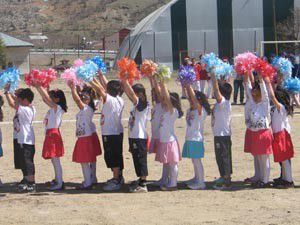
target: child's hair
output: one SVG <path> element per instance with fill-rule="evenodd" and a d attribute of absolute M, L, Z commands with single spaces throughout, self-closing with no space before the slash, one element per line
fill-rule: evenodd
<path fill-rule="evenodd" d="M 285 90 L 282 88 L 280 87 L 275 90 L 275 96 L 278 102 L 279 102 L 284 106 L 286 110 L 288 115 L 291 116 L 293 116 L 294 110 L 294 108 L 292 104 L 291 105 L 291 101 L 289 93 Z"/>
<path fill-rule="evenodd" d="M 172 104 L 174 108 L 176 108 L 179 114 L 179 118 L 181 118 L 183 115 L 184 114 L 182 110 L 180 98 L 178 94 L 174 92 L 171 92 L 170 95 L 170 99 Z"/>
<path fill-rule="evenodd" d="M 95 92 L 91 87 L 87 86 L 85 86 L 79 94 L 80 98 L 88 98 L 90 99 L 90 103 L 88 105 L 95 111 L 96 109 L 94 100 Z"/>
<path fill-rule="evenodd" d="M 205 110 L 208 115 L 211 115 L 212 110 L 211 109 L 210 105 L 206 96 L 206 95 L 199 91 L 195 91 L 195 93 L 197 100 L 199 100 L 201 103 L 201 105 Z"/>
<path fill-rule="evenodd" d="M 228 83 L 220 84 L 219 82 L 219 89 L 222 95 L 226 100 L 230 100 L 230 99 L 232 92 L 232 86 Z"/>
<path fill-rule="evenodd" d="M 4 103 L 3 97 L 0 95 L 0 120 L 2 123 L 3 119 L 3 112 L 2 107 Z"/>
<path fill-rule="evenodd" d="M 30 88 L 26 88 L 19 91 L 21 92 L 18 93 L 18 97 L 23 100 L 26 99 L 27 99 L 29 103 L 33 103 L 32 102 L 34 98 L 34 94 Z"/>
<path fill-rule="evenodd" d="M 145 109 L 146 108 L 148 104 L 147 100 L 146 91 L 143 85 L 139 83 L 138 84 L 134 84 L 132 87 L 132 88 L 136 95 L 137 94 L 141 94 L 139 93 L 143 94 L 144 98 L 144 100 L 139 104 L 140 106 L 141 111 Z M 139 101 L 143 100 L 139 98 Z"/>
<path fill-rule="evenodd" d="M 260 85 L 259 81 L 255 81 L 253 86 L 252 89 L 253 90 L 257 90 L 261 91 L 260 86 Z"/>
<path fill-rule="evenodd" d="M 114 97 L 116 97 L 121 94 L 122 90 L 121 88 L 121 84 L 120 81 L 116 80 L 112 80 L 108 82 L 107 85 L 107 90 L 108 94 Z"/>
<path fill-rule="evenodd" d="M 63 91 L 59 89 L 55 89 L 57 90 L 53 90 L 49 91 L 49 95 L 55 98 L 57 98 L 60 100 L 57 103 L 66 113 L 68 108 L 67 105 L 67 103 L 65 95 Z"/>

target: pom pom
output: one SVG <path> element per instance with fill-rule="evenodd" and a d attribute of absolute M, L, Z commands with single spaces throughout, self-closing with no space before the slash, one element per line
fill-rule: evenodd
<path fill-rule="evenodd" d="M 61 74 L 61 78 L 65 80 L 68 83 L 66 84 L 74 83 L 74 85 L 79 86 L 81 86 L 83 83 L 83 81 L 77 78 L 76 73 L 76 69 L 74 68 L 69 68 L 71 69 L 67 69 Z"/>
<path fill-rule="evenodd" d="M 159 65 L 158 68 L 157 72 L 156 77 L 161 80 L 167 80 L 171 79 L 171 70 L 168 66 L 164 65 Z"/>
<path fill-rule="evenodd" d="M 2 89 L 7 85 L 5 84 L 10 84 L 10 88 L 9 91 L 12 92 L 13 92 L 18 88 L 20 79 L 20 72 L 17 68 L 13 67 L 7 69 L 0 74 L 0 89 Z"/>
<path fill-rule="evenodd" d="M 213 68 L 215 68 L 223 62 L 213 53 L 209 53 L 211 54 L 207 54 L 203 56 L 202 57 L 201 62 L 206 65 L 206 70 L 207 72 L 211 72 Z"/>
<path fill-rule="evenodd" d="M 275 68 L 270 65 L 269 63 L 264 60 L 260 58 L 257 58 L 255 66 L 255 70 L 259 73 L 264 77 L 269 77 L 271 81 L 272 80 L 276 74 L 276 72 Z"/>
<path fill-rule="evenodd" d="M 84 65 L 84 62 L 80 59 L 76 59 L 74 62 L 74 67 L 79 67 Z"/>
<path fill-rule="evenodd" d="M 76 71 L 76 75 L 79 80 L 84 80 L 82 81 L 89 82 L 93 80 L 93 79 L 97 74 L 98 70 L 98 66 L 93 62 L 89 60 L 82 65 L 83 66 L 78 67 Z"/>
<path fill-rule="evenodd" d="M 291 77 L 292 73 L 292 70 L 293 66 L 289 59 L 284 58 L 280 57 L 275 57 L 272 62 L 272 65 L 284 76 L 284 80 L 285 80 Z"/>
<path fill-rule="evenodd" d="M 98 71 L 100 71 L 103 75 L 107 73 L 107 68 L 105 63 L 101 57 L 100 56 L 96 56 L 90 59 L 90 60 L 98 66 Z"/>
<path fill-rule="evenodd" d="M 134 60 L 125 57 L 120 60 L 119 60 L 117 64 L 118 64 L 119 72 L 119 78 L 122 80 L 128 80 L 130 84 L 132 84 L 134 80 L 139 80 L 140 78 L 140 73 L 138 69 L 137 70 L 137 65 Z"/>
<path fill-rule="evenodd" d="M 234 61 L 235 67 L 235 71 L 236 69 L 237 74 L 242 75 L 243 75 L 247 73 L 251 72 L 254 70 L 257 58 L 253 53 L 247 52 L 246 53 L 240 54 L 235 57 Z"/>
<path fill-rule="evenodd" d="M 300 92 L 300 80 L 297 78 L 290 78 L 286 80 L 285 80 L 283 84 L 283 86 L 287 91 L 291 93 L 296 94 Z"/>
<path fill-rule="evenodd" d="M 178 74 L 178 79 L 183 86 L 189 85 L 193 84 L 196 80 L 196 74 L 194 68 L 191 66 L 181 66 L 181 67 Z"/>
<path fill-rule="evenodd" d="M 215 69 L 215 74 L 217 79 L 223 78 L 227 80 L 232 76 L 233 72 L 234 71 L 233 66 L 232 66 L 228 63 L 222 62 L 216 66 Z"/>
<path fill-rule="evenodd" d="M 50 68 L 49 69 L 40 71 L 40 70 L 35 69 L 31 71 L 30 72 L 29 74 L 25 74 L 24 80 L 25 78 L 25 83 L 29 86 L 34 86 L 36 85 L 41 86 L 45 88 L 49 87 L 50 83 L 57 79 L 57 73 L 54 69 Z"/>
<path fill-rule="evenodd" d="M 157 72 L 158 66 L 157 64 L 150 60 L 144 60 L 141 67 L 141 72 L 143 76 L 151 77 L 152 76 Z"/>

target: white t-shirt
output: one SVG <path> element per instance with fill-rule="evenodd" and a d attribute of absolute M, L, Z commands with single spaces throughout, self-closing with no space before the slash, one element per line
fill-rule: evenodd
<path fill-rule="evenodd" d="M 188 141 L 194 141 L 203 142 L 204 138 L 204 134 L 203 136 L 204 130 L 204 123 L 207 116 L 206 110 L 203 108 L 200 116 L 198 109 L 194 110 L 189 109 L 187 110 L 186 119 L 187 126 L 186 131 L 186 135 L 185 139 Z"/>
<path fill-rule="evenodd" d="M 288 117 L 287 112 L 285 108 L 281 103 L 281 109 L 279 110 L 274 106 L 272 107 L 271 114 L 271 125 L 273 133 L 277 133 L 285 129 L 289 134 L 291 132 L 291 128 L 290 126 Z"/>
<path fill-rule="evenodd" d="M 92 134 L 95 130 L 95 126 L 91 125 L 93 124 L 92 120 L 94 115 L 94 111 L 93 110 L 90 106 L 86 105 L 85 105 L 83 109 L 79 111 L 79 112 L 76 116 L 76 136 L 79 137 L 84 137 L 91 136 Z"/>
<path fill-rule="evenodd" d="M 152 110 L 151 121 L 151 125 L 152 139 L 159 139 L 159 131 L 160 119 L 162 112 L 163 114 L 163 110 L 161 104 L 162 103 L 157 103 Z"/>
<path fill-rule="evenodd" d="M 223 96 L 222 99 L 220 103 L 217 102 L 214 106 L 212 114 L 212 121 L 211 119 L 212 124 L 212 128 L 214 136 L 231 136 L 231 104 L 229 100 L 226 100 Z"/>
<path fill-rule="evenodd" d="M 62 119 L 62 115 L 66 112 L 60 107 L 62 106 L 57 105 L 57 107 L 56 112 L 54 108 L 49 109 L 49 110 L 46 115 L 44 120 L 45 128 L 46 130 L 51 129 L 59 128 L 61 125 Z"/>
<path fill-rule="evenodd" d="M 19 106 L 17 112 L 16 126 L 16 130 L 18 138 L 18 142 L 19 144 L 23 144 L 34 145 L 35 143 L 35 137 L 33 127 L 32 125 L 36 112 L 35 108 L 32 106 Z"/>
<path fill-rule="evenodd" d="M 122 123 L 122 116 L 124 108 L 124 100 L 119 96 L 117 96 L 117 98 L 119 102 L 121 107 L 121 112 L 119 113 L 121 113 L 119 117 L 119 132 L 120 134 L 124 132 L 124 129 Z"/>
<path fill-rule="evenodd" d="M 174 125 L 177 118 L 179 118 L 179 114 L 177 110 L 177 109 L 174 108 L 174 111 L 172 115 L 169 111 L 163 111 L 160 118 L 159 133 L 159 137 L 160 142 L 165 143 L 172 142 L 176 140 L 177 139 L 175 134 L 174 131 Z"/>
<path fill-rule="evenodd" d="M 143 111 L 139 111 L 137 108 L 137 107 L 139 103 L 135 106 L 134 105 L 131 111 L 128 123 L 129 138 L 142 139 L 147 139 L 147 130 L 146 132 L 147 118 L 149 114 L 150 110 L 150 108 L 148 104 Z"/>
<path fill-rule="evenodd" d="M 270 124 L 270 104 L 267 90 L 266 86 L 264 82 L 260 83 L 260 88 L 262 96 L 262 101 L 258 103 L 255 103 L 251 94 L 247 97 L 249 97 L 246 109 L 247 111 L 245 114 L 246 118 L 246 122 L 247 128 L 251 129 L 253 131 L 257 131 L 261 130 L 268 129 Z"/>
<path fill-rule="evenodd" d="M 106 96 L 106 100 L 103 104 L 102 112 L 101 115 L 101 119 L 100 124 L 101 122 L 101 127 L 102 135 L 119 135 L 121 132 L 121 125 L 122 113 L 124 105 L 125 104 L 121 102 L 118 97 L 114 97 L 108 94 Z"/>

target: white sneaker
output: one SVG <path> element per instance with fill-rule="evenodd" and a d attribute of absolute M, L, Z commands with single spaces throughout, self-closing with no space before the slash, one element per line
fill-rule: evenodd
<path fill-rule="evenodd" d="M 115 179 L 111 180 L 109 180 L 111 181 L 107 183 L 103 188 L 104 191 L 117 191 L 121 189 L 122 183 L 121 180 L 119 181 Z"/>
<path fill-rule="evenodd" d="M 184 184 L 189 185 L 194 184 L 196 181 L 196 177 L 193 178 L 189 180 L 183 182 L 186 183 Z"/>
<path fill-rule="evenodd" d="M 147 186 L 143 186 L 145 187 L 138 185 L 134 188 L 132 189 L 130 189 L 130 193 L 147 193 L 148 191 Z"/>
<path fill-rule="evenodd" d="M 188 188 L 189 188 L 193 190 L 204 190 L 206 187 L 205 183 L 196 182 L 188 185 L 187 184 Z"/>

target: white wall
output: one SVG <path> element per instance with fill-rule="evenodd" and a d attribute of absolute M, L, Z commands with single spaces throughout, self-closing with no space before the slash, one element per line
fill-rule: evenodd
<path fill-rule="evenodd" d="M 5 51 L 7 59 L 7 62 L 12 62 L 15 67 L 16 65 L 19 69 L 21 73 L 21 74 L 28 73 L 30 69 L 29 66 L 29 52 L 30 48 L 26 47 L 7 47 Z"/>

